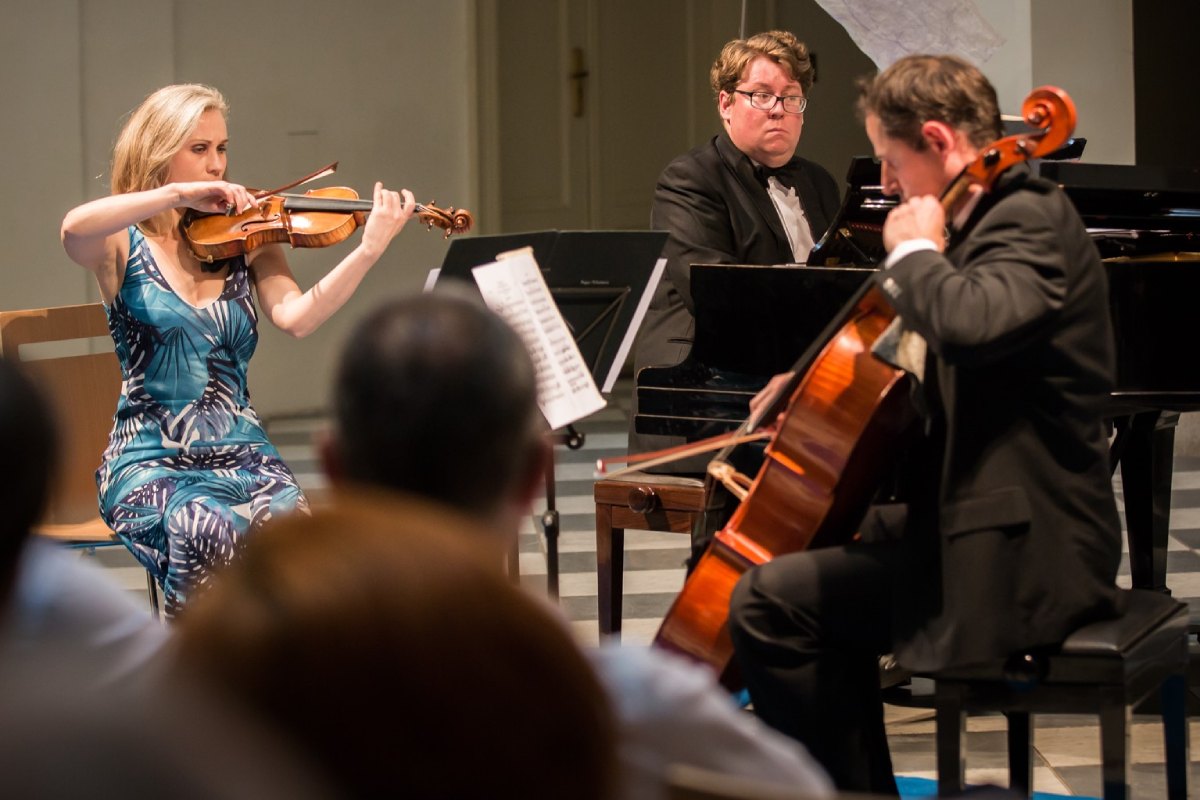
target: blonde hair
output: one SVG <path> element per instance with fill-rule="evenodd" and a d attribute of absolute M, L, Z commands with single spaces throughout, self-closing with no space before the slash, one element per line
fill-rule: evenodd
<path fill-rule="evenodd" d="M 202 84 L 179 84 L 164 87 L 150 94 L 132 113 L 119 134 L 114 147 L 111 169 L 111 192 L 117 194 L 155 189 L 167 182 L 169 163 L 195 128 L 202 114 L 211 110 L 218 110 L 224 118 L 228 112 L 227 102 L 218 90 Z M 138 226 L 145 234 L 163 235 L 173 223 L 173 213 L 168 211 L 142 221 Z"/>
<path fill-rule="evenodd" d="M 803 93 L 807 96 L 815 78 L 815 70 L 806 45 L 789 32 L 775 30 L 757 34 L 746 39 L 735 39 L 726 44 L 712 66 L 710 73 L 710 84 L 715 96 L 723 91 L 731 93 L 741 80 L 748 66 L 758 58 L 764 57 L 777 64 L 794 80 L 800 83 Z"/>

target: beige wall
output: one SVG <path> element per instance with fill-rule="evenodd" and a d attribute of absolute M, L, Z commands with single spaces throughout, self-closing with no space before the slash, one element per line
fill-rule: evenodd
<path fill-rule="evenodd" d="M 826 167 L 840 183 L 845 177 L 850 159 L 854 156 L 871 154 L 870 145 L 854 112 L 857 95 L 856 80 L 875 71 L 875 65 L 857 47 L 843 28 L 819 7 L 815 0 L 792 2 L 782 0 L 776 4 L 777 26 L 792 31 L 809 46 L 816 59 L 817 79 L 810 93 L 810 104 L 806 113 L 799 154 Z"/>
<path fill-rule="evenodd" d="M 1088 138 L 1083 160 L 1095 163 L 1134 164 L 1135 152 L 1133 103 L 1132 0 L 975 0 L 982 14 L 1006 40 L 996 54 L 981 66 L 996 87 L 1003 113 L 1019 115 L 1022 101 L 1032 88 L 1048 84 L 1062 87 L 1070 94 L 1078 109 L 1076 135 Z"/>
<path fill-rule="evenodd" d="M 1040 0 L 1033 4 L 1032 45 L 1032 71 L 1034 85 L 1051 84 L 1067 88 L 1078 108 L 1077 135 L 1088 138 L 1083 160 L 1095 163 L 1135 164 L 1135 132 L 1132 0 Z"/>
<path fill-rule="evenodd" d="M 0 32 L 0 86 L 6 106 L 0 140 L 5 156 L 6 188 L 0 203 L 13 223 L 3 258 L 0 307 L 10 309 L 96 300 L 90 278 L 65 258 L 56 237 L 65 210 L 106 190 L 108 152 L 122 116 L 152 89 L 173 81 L 203 81 L 219 86 L 231 103 L 231 165 L 234 177 L 252 184 L 278 183 L 326 161 L 341 160 L 338 180 L 365 192 L 375 178 L 414 189 L 420 199 L 472 208 L 480 196 L 476 111 L 475 0 L 418 3 L 413 0 L 290 0 L 285 5 L 226 0 L 191 2 L 156 0 L 0 0 L 8 24 Z M 985 67 L 1006 101 L 1045 81 L 1066 85 L 1081 107 L 1080 132 L 1089 137 L 1089 160 L 1133 162 L 1132 75 L 1128 20 L 1131 0 L 977 0 L 982 11 L 1011 41 Z M 440 262 L 447 244 L 414 225 L 403 233 L 346 309 L 308 340 L 287 340 L 265 323 L 250 379 L 256 403 L 265 415 L 323 406 L 334 353 L 349 326 L 381 296 L 419 289 L 426 271 Z M 808 40 L 817 52 L 820 72 L 801 149 L 841 178 L 849 156 L 868 151 L 854 114 L 852 81 L 872 66 L 814 0 L 775 0 L 756 12 Z M 318 251 L 296 251 L 290 260 L 303 287 L 315 281 L 350 245 Z M 690 56 L 706 69 L 714 53 Z M 520 0 L 495 0 L 499 12 Z M 1100 118 L 1099 109 L 1128 109 Z M 532 52 L 528 68 L 538 68 L 539 54 Z"/>
<path fill-rule="evenodd" d="M 4 274 L 0 290 L 0 304 L 7 309 L 87 301 L 88 284 L 81 269 L 68 267 L 58 242 L 58 227 L 65 209 L 82 199 L 81 182 L 83 173 L 81 87 L 81 41 L 76 3 L 68 0 L 45 0 L 21 5 L 20 14 L 5 12 L 6 19 L 20 23 L 0 26 L 0 95 L 4 100 L 4 120 L 0 129 L 0 149 L 4 154 L 4 192 L 0 194 L 0 204 L 11 223 L 2 258 Z"/>

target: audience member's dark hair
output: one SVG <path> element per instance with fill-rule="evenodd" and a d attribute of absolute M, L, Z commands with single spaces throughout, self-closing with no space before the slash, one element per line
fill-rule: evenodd
<path fill-rule="evenodd" d="M 17 364 L 0 357 L 0 453 L 8 466 L 0 484 L 0 594 L 5 589 L 18 555 L 33 526 L 45 510 L 56 465 L 56 434 L 52 413 L 47 401 Z"/>
<path fill-rule="evenodd" d="M 537 451 L 537 438 L 543 433 L 536 405 L 536 379 L 530 356 L 518 335 L 476 298 L 457 292 L 436 292 L 387 303 L 358 325 L 344 349 L 333 395 L 337 441 L 345 476 L 357 482 L 415 493 L 473 513 L 489 513 L 510 494 L 517 481 L 524 479 Z"/>
<path fill-rule="evenodd" d="M 290 739 L 307 762 L 324 771 L 352 797 L 404 796 L 426 798 L 509 797 L 588 800 L 609 797 L 615 780 L 615 725 L 603 689 L 565 627 L 541 602 L 502 575 L 498 539 L 474 519 L 419 500 L 350 493 L 333 509 L 278 520 L 247 541 L 241 560 L 225 570 L 179 624 L 179 663 L 228 693 Z"/>

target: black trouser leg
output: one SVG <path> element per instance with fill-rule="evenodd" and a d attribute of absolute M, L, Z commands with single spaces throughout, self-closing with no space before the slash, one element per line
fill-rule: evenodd
<path fill-rule="evenodd" d="M 822 549 L 784 556 L 750 570 L 736 585 L 732 599 L 729 623 L 737 660 L 758 716 L 773 727 L 799 740 L 825 766 L 840 790 L 897 794 L 884 727 L 878 675 L 878 655 L 891 651 L 890 581 L 897 545 L 886 543 Z"/>

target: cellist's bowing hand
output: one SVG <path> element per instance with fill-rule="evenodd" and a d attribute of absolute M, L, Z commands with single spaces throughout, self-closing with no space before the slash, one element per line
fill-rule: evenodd
<path fill-rule="evenodd" d="M 916 239 L 925 239 L 931 241 L 939 252 L 945 250 L 945 212 L 939 199 L 930 194 L 912 198 L 895 207 L 887 216 L 883 229 L 883 242 L 886 250 L 890 252 L 903 242 Z"/>
<path fill-rule="evenodd" d="M 176 193 L 176 207 L 184 207 L 207 213 L 240 213 L 253 207 L 256 201 L 250 191 L 241 185 L 220 180 L 174 183 L 170 185 Z"/>
<path fill-rule="evenodd" d="M 793 379 L 795 372 L 785 372 L 777 375 L 770 379 L 766 386 L 750 400 L 750 406 L 751 416 L 757 416 L 764 411 L 776 398 L 786 384 Z M 760 423 L 759 430 L 770 430 L 779 424 L 778 418 Z"/>
<path fill-rule="evenodd" d="M 415 212 L 416 203 L 413 195 L 408 189 L 403 189 L 398 192 L 384 189 L 381 181 L 374 184 L 373 205 L 364 227 L 361 246 L 374 257 L 378 258 Z"/>

